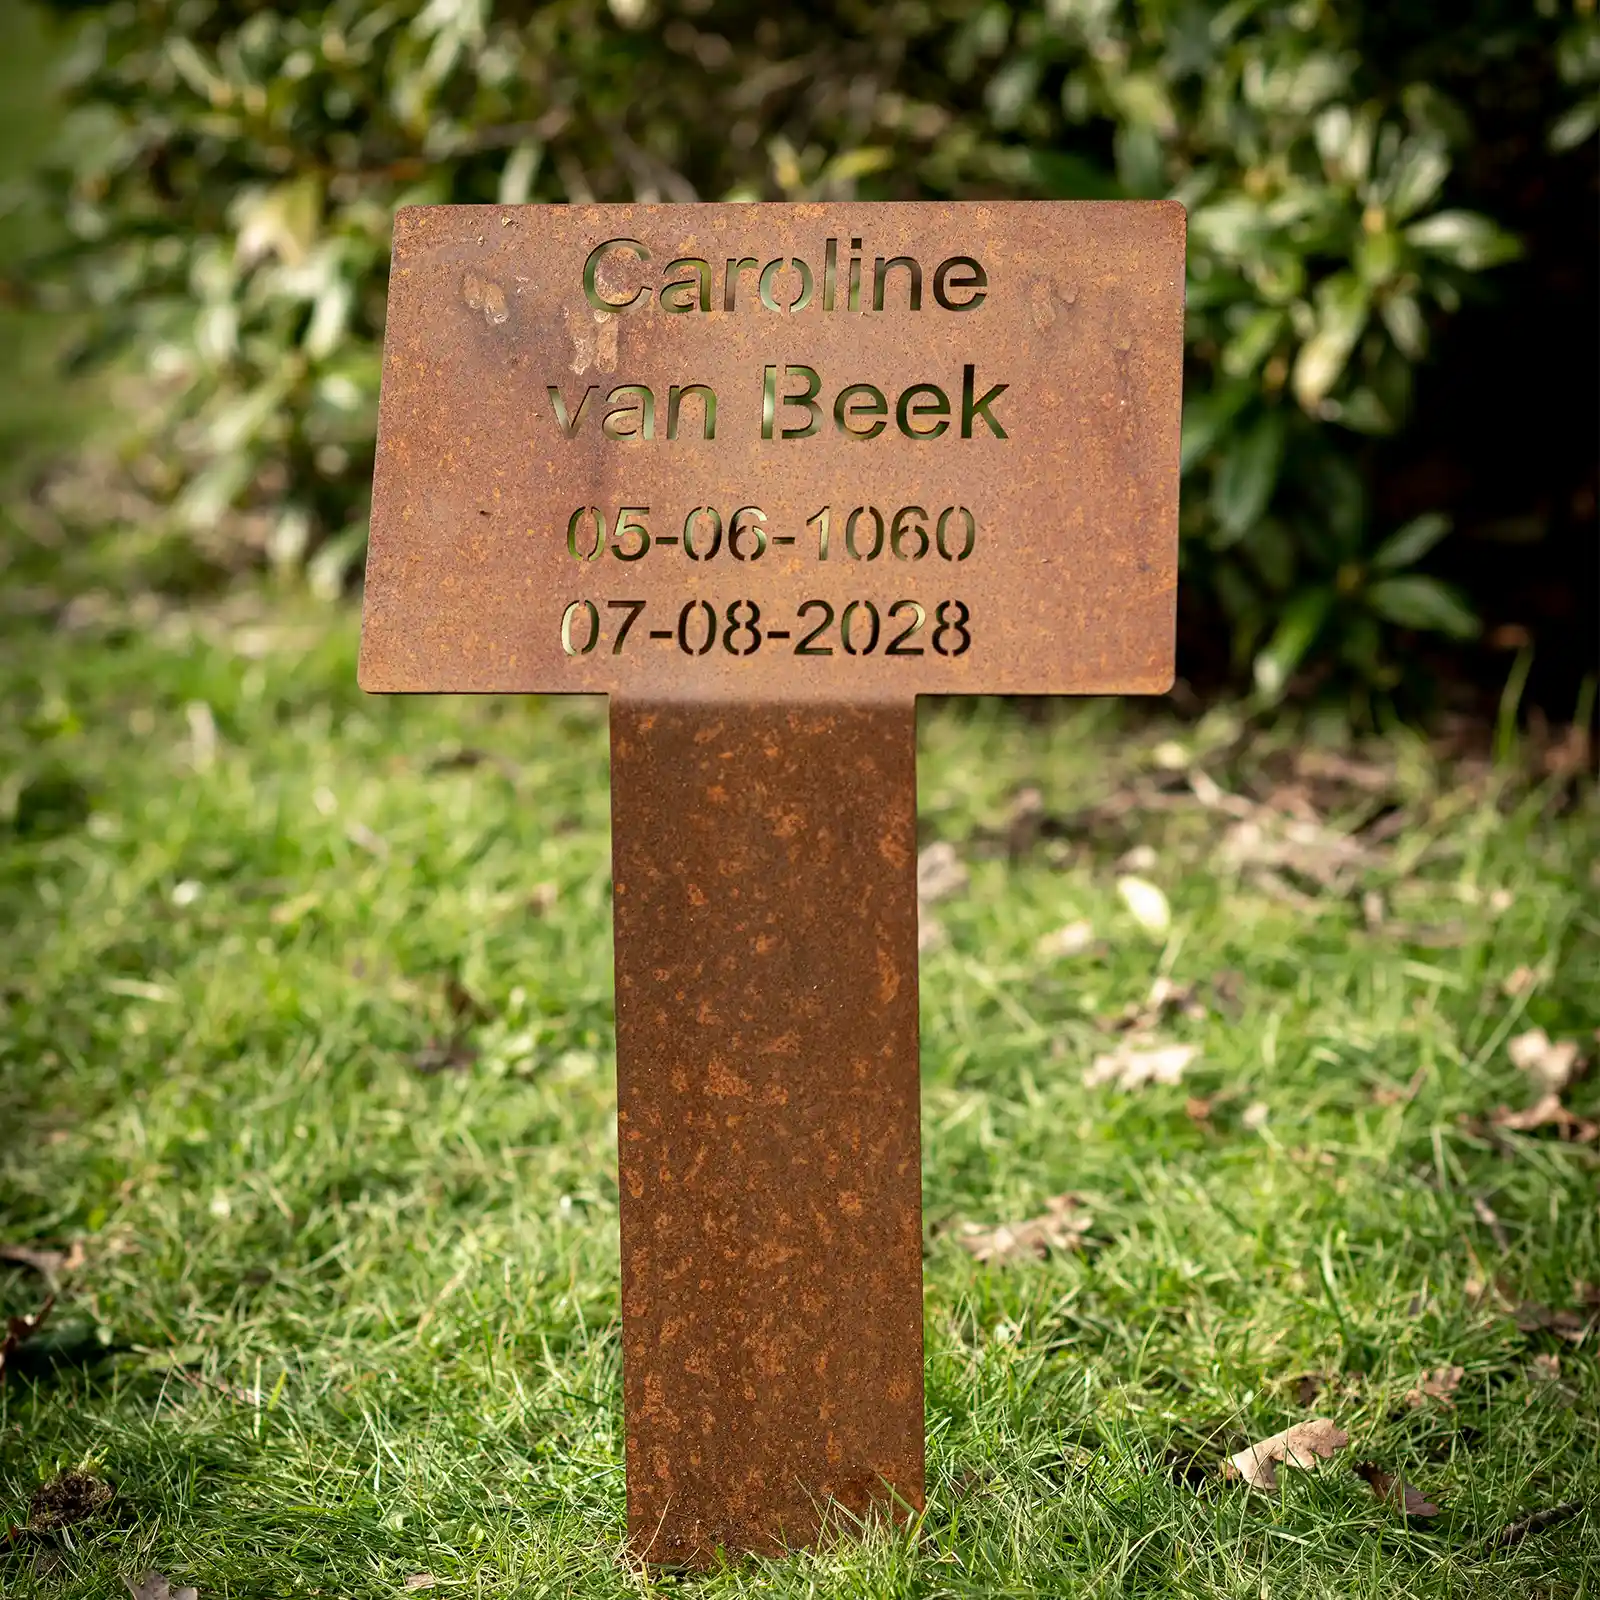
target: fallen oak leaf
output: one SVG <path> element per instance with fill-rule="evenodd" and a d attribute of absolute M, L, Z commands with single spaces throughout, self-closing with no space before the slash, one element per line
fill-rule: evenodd
<path fill-rule="evenodd" d="M 37 1248 L 25 1245 L 0 1245 L 0 1261 L 29 1268 L 52 1282 L 81 1268 L 86 1258 L 81 1240 L 74 1240 L 66 1252 L 45 1248 Z"/>
<path fill-rule="evenodd" d="M 1152 1082 L 1169 1085 L 1177 1084 L 1185 1071 L 1199 1053 L 1198 1047 L 1190 1044 L 1177 1044 L 1140 1049 L 1131 1039 L 1119 1046 L 1115 1051 L 1098 1056 L 1084 1074 L 1083 1083 L 1091 1088 L 1110 1083 L 1127 1092 L 1135 1091 Z"/>
<path fill-rule="evenodd" d="M 1600 1124 L 1577 1115 L 1566 1108 L 1555 1092 L 1544 1094 L 1533 1106 L 1516 1113 L 1502 1105 L 1491 1114 L 1490 1122 L 1495 1128 L 1518 1132 L 1530 1132 L 1546 1126 L 1556 1126 L 1562 1139 L 1574 1143 L 1588 1143 L 1600 1138 Z"/>
<path fill-rule="evenodd" d="M 1197 987 L 1194 983 L 1180 984 L 1163 975 L 1156 978 L 1142 1004 L 1129 1004 L 1120 1016 L 1110 1026 L 1117 1031 L 1147 1032 L 1157 1026 L 1170 1014 L 1179 1013 L 1191 1020 L 1204 1021 L 1209 1014 L 1205 1006 L 1197 997 Z"/>
<path fill-rule="evenodd" d="M 29 1502 L 28 1531 L 36 1534 L 51 1533 L 87 1520 L 99 1514 L 114 1498 L 114 1491 L 111 1485 L 87 1473 L 67 1471 L 35 1490 Z"/>
<path fill-rule="evenodd" d="M 1390 1474 L 1370 1460 L 1355 1464 L 1353 1471 L 1368 1483 L 1377 1499 L 1402 1511 L 1407 1517 L 1429 1518 L 1439 1515 L 1440 1507 L 1427 1500 L 1417 1489 L 1397 1475 Z"/>
<path fill-rule="evenodd" d="M 1538 1302 L 1521 1301 L 1512 1313 L 1518 1329 L 1523 1332 L 1554 1332 L 1574 1343 L 1582 1343 L 1595 1319 L 1568 1309 L 1553 1309 Z"/>
<path fill-rule="evenodd" d="M 1516 1036 L 1507 1043 L 1507 1052 L 1514 1066 L 1529 1077 L 1543 1095 L 1560 1094 L 1577 1076 L 1582 1063 L 1577 1042 L 1569 1040 L 1553 1042 L 1543 1028 L 1536 1028 Z"/>
<path fill-rule="evenodd" d="M 1070 1193 L 1049 1198 L 1044 1215 L 1019 1223 L 1002 1223 L 991 1228 L 970 1222 L 962 1224 L 956 1241 L 981 1264 L 1002 1264 L 1030 1257 L 1044 1261 L 1054 1252 L 1071 1253 L 1081 1251 L 1083 1239 L 1093 1222 L 1093 1215 L 1084 1208 L 1081 1197 Z"/>
<path fill-rule="evenodd" d="M 1453 1397 L 1465 1374 L 1464 1367 L 1457 1365 L 1439 1367 L 1425 1375 L 1421 1385 L 1408 1391 L 1405 1397 L 1407 1404 L 1414 1409 L 1422 1406 L 1426 1397 L 1438 1399 L 1447 1407 L 1453 1407 Z"/>
<path fill-rule="evenodd" d="M 149 1569 L 137 1582 L 124 1574 L 123 1581 L 136 1600 L 198 1600 L 198 1590 L 186 1584 L 174 1588 L 168 1579 L 158 1572 Z"/>
<path fill-rule="evenodd" d="M 1349 1445 L 1349 1435 L 1329 1418 L 1316 1418 L 1297 1424 L 1257 1442 L 1231 1457 L 1224 1468 L 1224 1476 L 1241 1478 L 1251 1488 L 1270 1493 L 1276 1491 L 1278 1484 L 1276 1469 L 1278 1463 L 1313 1470 L 1320 1459 L 1328 1459 Z"/>

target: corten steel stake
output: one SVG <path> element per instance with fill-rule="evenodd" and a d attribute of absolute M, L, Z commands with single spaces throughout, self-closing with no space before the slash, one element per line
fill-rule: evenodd
<path fill-rule="evenodd" d="M 877 1506 L 905 1515 L 923 1505 L 923 1428 L 914 704 L 850 706 L 648 704 L 614 698 L 611 710 L 624 1364 L 629 1532 L 634 1550 L 655 1562 L 702 1562 L 720 1547 L 772 1553 L 816 1538 L 828 1500 L 857 1515 Z"/>

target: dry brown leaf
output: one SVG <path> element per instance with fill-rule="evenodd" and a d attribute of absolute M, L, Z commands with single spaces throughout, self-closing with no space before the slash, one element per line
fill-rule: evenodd
<path fill-rule="evenodd" d="M 50 1533 L 89 1519 L 104 1510 L 115 1495 L 111 1485 L 87 1473 L 67 1471 L 35 1490 L 29 1502 L 28 1531 L 34 1533 Z"/>
<path fill-rule="evenodd" d="M 1595 1319 L 1570 1309 L 1555 1309 L 1537 1302 L 1521 1301 L 1511 1312 L 1519 1329 L 1524 1332 L 1553 1332 L 1573 1343 L 1582 1343 L 1587 1336 Z"/>
<path fill-rule="evenodd" d="M 917 859 L 917 891 L 919 903 L 925 906 L 933 904 L 965 888 L 969 881 L 969 873 L 953 845 L 946 841 L 937 841 L 923 848 Z"/>
<path fill-rule="evenodd" d="M 5 1335 L 0 1341 L 0 1380 L 4 1379 L 16 1352 L 21 1346 L 34 1336 L 47 1319 L 55 1302 L 55 1294 L 48 1294 L 37 1312 L 7 1318 Z"/>
<path fill-rule="evenodd" d="M 168 1579 L 158 1572 L 151 1570 L 146 1572 L 136 1581 L 124 1575 L 124 1582 L 136 1600 L 198 1600 L 198 1591 L 193 1586 L 183 1585 L 174 1587 Z"/>
<path fill-rule="evenodd" d="M 1036 945 L 1036 951 L 1039 956 L 1047 958 L 1066 958 L 1078 955 L 1090 948 L 1094 941 L 1094 929 L 1089 921 L 1079 919 L 1043 936 Z"/>
<path fill-rule="evenodd" d="M 1600 1124 L 1575 1114 L 1566 1108 L 1554 1092 L 1543 1095 L 1532 1107 L 1516 1112 L 1502 1105 L 1491 1114 L 1490 1123 L 1496 1128 L 1520 1132 L 1530 1132 L 1546 1126 L 1556 1127 L 1561 1138 L 1574 1143 L 1590 1143 L 1600 1138 Z"/>
<path fill-rule="evenodd" d="M 978 1262 L 1001 1264 L 1028 1258 L 1046 1259 L 1054 1252 L 1072 1253 L 1082 1249 L 1082 1241 L 1094 1221 L 1092 1214 L 1083 1208 L 1082 1198 L 1074 1194 L 1064 1194 L 1048 1199 L 1046 1214 L 1024 1222 L 1000 1224 L 991 1228 L 965 1222 L 958 1231 L 957 1240 Z"/>
<path fill-rule="evenodd" d="M 1352 1470 L 1369 1484 L 1378 1500 L 1401 1510 L 1407 1517 L 1430 1518 L 1439 1515 L 1440 1507 L 1427 1500 L 1418 1490 L 1398 1476 L 1386 1472 L 1374 1462 L 1358 1462 Z"/>
<path fill-rule="evenodd" d="M 1448 1407 L 1453 1407 L 1453 1397 L 1465 1374 L 1465 1369 L 1458 1365 L 1437 1368 L 1425 1375 L 1421 1384 L 1407 1392 L 1406 1401 L 1413 1408 L 1421 1407 L 1426 1396 L 1436 1399 Z"/>
<path fill-rule="evenodd" d="M 1349 1444 L 1348 1434 L 1329 1418 L 1316 1418 L 1295 1425 L 1260 1441 L 1232 1456 L 1224 1470 L 1225 1476 L 1242 1478 L 1249 1487 L 1271 1493 L 1277 1490 L 1276 1465 L 1280 1463 L 1306 1469 L 1315 1469 L 1319 1459 L 1330 1458 Z"/>
<path fill-rule="evenodd" d="M 1540 1381 L 1552 1382 L 1559 1381 L 1561 1374 L 1561 1363 L 1558 1355 L 1546 1353 L 1540 1353 L 1533 1356 L 1530 1365 L 1530 1375 Z"/>
<path fill-rule="evenodd" d="M 1519 998 L 1531 992 L 1536 986 L 1539 980 L 1539 975 L 1535 969 L 1526 965 L 1518 965 L 1502 983 L 1502 993 L 1508 998 Z"/>
<path fill-rule="evenodd" d="M 1313 1404 L 1325 1387 L 1326 1379 L 1322 1374 L 1308 1373 L 1300 1376 L 1296 1381 L 1296 1402 L 1303 1407 L 1308 1407 Z"/>
<path fill-rule="evenodd" d="M 409 1591 L 427 1590 L 436 1586 L 438 1580 L 430 1573 L 414 1573 L 407 1576 L 404 1581 L 404 1587 Z"/>
<path fill-rule="evenodd" d="M 1328 891 L 1342 886 L 1356 870 L 1371 864 L 1375 858 L 1368 849 L 1349 836 L 1334 832 L 1315 820 L 1285 816 L 1264 806 L 1227 828 L 1217 850 L 1222 863 L 1237 870 L 1270 873 L 1284 868 Z"/>
<path fill-rule="evenodd" d="M 1144 1001 L 1138 1004 L 1129 1004 L 1111 1026 L 1120 1031 L 1148 1031 L 1173 1014 L 1181 1014 L 1190 1020 L 1203 1021 L 1209 1014 L 1206 1007 L 1198 998 L 1197 984 L 1191 983 L 1180 984 L 1161 974 L 1154 981 Z"/>
<path fill-rule="evenodd" d="M 1535 1028 L 1508 1041 L 1507 1051 L 1514 1065 L 1528 1076 L 1542 1095 L 1558 1094 L 1568 1086 L 1577 1074 L 1581 1061 L 1577 1042 L 1569 1040 L 1553 1042 L 1543 1028 Z"/>
<path fill-rule="evenodd" d="M 1098 1056 L 1084 1075 L 1085 1086 L 1093 1088 L 1109 1083 L 1124 1091 L 1135 1091 L 1151 1083 L 1176 1084 L 1199 1052 L 1197 1045 L 1179 1044 L 1142 1048 L 1135 1039 L 1128 1039 L 1112 1052 Z"/>
<path fill-rule="evenodd" d="M 1489 1549 L 1516 1544 L 1529 1534 L 1536 1533 L 1575 1516 L 1586 1507 L 1583 1501 L 1572 1501 L 1532 1513 L 1508 1524 L 1484 1542 L 1483 1549 Z"/>
<path fill-rule="evenodd" d="M 52 1249 L 41 1249 L 25 1245 L 0 1245 L 0 1261 L 26 1267 L 53 1281 L 81 1269 L 86 1259 L 82 1240 L 74 1240 L 66 1252 Z"/>

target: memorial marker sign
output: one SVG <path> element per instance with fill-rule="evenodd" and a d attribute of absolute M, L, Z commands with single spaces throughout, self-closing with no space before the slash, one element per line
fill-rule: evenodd
<path fill-rule="evenodd" d="M 603 692 L 610 695 L 628 1524 L 635 1549 L 653 1561 L 704 1562 L 719 1548 L 773 1551 L 814 1538 L 830 1505 L 907 1515 L 923 1502 L 914 706 L 918 694 L 1162 692 L 1173 676 L 1185 221 L 1176 203 L 964 203 L 409 208 L 396 218 L 362 642 L 361 684 L 373 692 Z"/>

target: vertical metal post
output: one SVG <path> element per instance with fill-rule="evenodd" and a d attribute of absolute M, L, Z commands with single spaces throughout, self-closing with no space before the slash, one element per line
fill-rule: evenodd
<path fill-rule="evenodd" d="M 773 1553 L 815 1539 L 832 1503 L 857 1516 L 876 1506 L 902 1516 L 923 1504 L 923 1414 L 914 705 L 651 703 L 612 697 L 611 736 L 624 1368 L 629 1534 L 635 1552 L 656 1563 L 703 1563 L 718 1549 Z"/>

